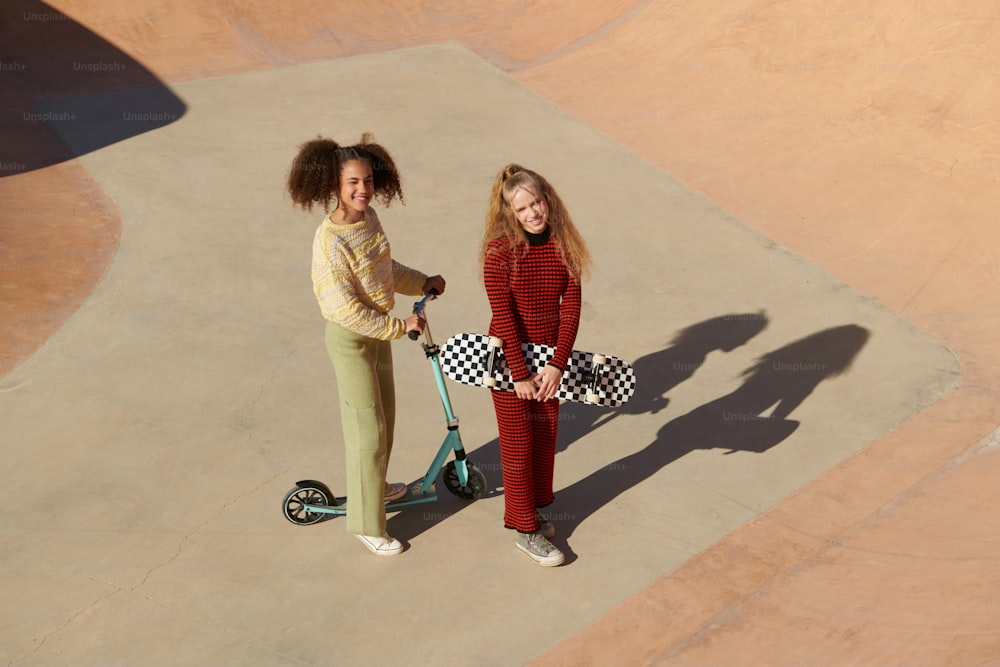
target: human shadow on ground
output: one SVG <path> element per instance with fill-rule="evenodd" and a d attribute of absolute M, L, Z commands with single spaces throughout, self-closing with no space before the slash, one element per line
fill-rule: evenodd
<path fill-rule="evenodd" d="M 639 358 L 632 364 L 636 378 L 636 389 L 631 399 L 623 405 L 613 408 L 565 402 L 560 408 L 559 440 L 556 451 L 564 451 L 572 444 L 617 417 L 647 414 L 656 414 L 669 404 L 667 393 L 694 375 L 713 351 L 730 352 L 744 345 L 766 328 L 768 321 L 765 311 L 753 313 L 733 313 L 708 319 L 689 326 L 677 332 L 666 348 Z"/>
<path fill-rule="evenodd" d="M 50 166 L 169 124 L 184 116 L 187 107 L 159 78 L 137 60 L 66 14 L 39 0 L 9 0 L 3 11 L 4 20 L 0 22 L 0 77 L 3 81 L 4 94 L 0 102 L 0 178 Z"/>
<path fill-rule="evenodd" d="M 690 452 L 701 449 L 721 449 L 725 455 L 740 452 L 763 453 L 784 440 L 798 428 L 799 422 L 788 418 L 821 382 L 847 372 L 870 335 L 868 329 L 852 324 L 823 330 L 765 354 L 743 373 L 744 383 L 735 390 L 670 421 L 660 428 L 655 440 L 637 452 L 624 457 L 557 492 L 558 507 L 564 508 L 561 535 L 567 537 L 590 516 L 625 492 L 651 477 L 670 463 Z"/>
<path fill-rule="evenodd" d="M 568 402 L 561 405 L 557 453 L 565 451 L 567 447 L 619 415 L 655 414 L 667 406 L 670 400 L 665 396 L 670 390 L 692 377 L 713 351 L 729 352 L 745 344 L 767 326 L 767 316 L 763 311 L 754 313 L 733 313 L 708 319 L 679 330 L 666 349 L 638 358 L 632 365 L 636 376 L 636 390 L 629 402 L 614 409 Z M 464 509 L 469 504 L 452 496 L 438 480 L 438 501 L 408 508 L 390 518 L 390 533 L 405 540 L 415 537 L 437 523 Z M 484 499 L 501 496 L 503 483 L 498 437 L 470 451 L 469 458 L 486 476 L 488 484 Z M 496 519 L 502 525 L 502 515 Z"/>

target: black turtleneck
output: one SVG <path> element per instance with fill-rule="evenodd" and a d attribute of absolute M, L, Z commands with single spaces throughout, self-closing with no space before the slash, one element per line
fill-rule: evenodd
<path fill-rule="evenodd" d="M 536 234 L 525 231 L 525 235 L 530 246 L 536 246 L 543 245 L 549 241 L 551 230 L 547 225 L 546 227 L 540 234 Z"/>

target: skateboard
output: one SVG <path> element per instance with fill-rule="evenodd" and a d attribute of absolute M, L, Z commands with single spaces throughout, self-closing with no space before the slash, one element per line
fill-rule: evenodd
<path fill-rule="evenodd" d="M 617 357 L 572 350 L 556 399 L 610 407 L 617 407 L 627 402 L 635 391 L 636 383 L 634 371 L 628 363 Z M 442 369 L 449 378 L 461 384 L 486 387 L 499 391 L 514 391 L 514 386 L 502 348 L 502 341 L 498 338 L 476 333 L 460 333 L 449 338 L 442 348 L 440 357 Z M 554 355 L 555 347 L 524 342 L 520 349 L 532 374 L 539 372 Z"/>

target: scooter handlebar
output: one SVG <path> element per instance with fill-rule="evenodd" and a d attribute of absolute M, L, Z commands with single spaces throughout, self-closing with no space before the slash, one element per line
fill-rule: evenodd
<path fill-rule="evenodd" d="M 413 314 L 420 316 L 422 316 L 427 302 L 437 297 L 439 293 L 437 289 L 431 289 L 424 297 L 424 298 L 414 304 L 413 309 Z M 408 334 L 409 339 L 415 341 L 419 338 L 420 334 L 417 330 L 410 330 Z"/>

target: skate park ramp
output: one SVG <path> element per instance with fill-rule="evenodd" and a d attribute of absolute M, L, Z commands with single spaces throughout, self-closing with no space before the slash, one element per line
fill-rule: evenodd
<path fill-rule="evenodd" d="M 120 239 L 110 223 L 89 228 L 113 254 L 72 316 L 0 381 L 6 438 L 2 479 L 4 586 L 3 656 L 10 664 L 391 664 L 425 657 L 441 664 L 734 664 L 752 655 L 762 664 L 982 664 L 995 646 L 996 604 L 988 594 L 990 472 L 996 465 L 989 338 L 996 242 L 986 231 L 993 176 L 982 107 L 991 97 L 972 46 L 990 36 L 988 14 L 921 15 L 909 35 L 958 40 L 944 66 L 907 52 L 899 21 L 861 11 L 795 15 L 758 3 L 730 3 L 712 13 L 656 2 L 595 7 L 577 14 L 552 2 L 493 12 L 444 3 L 418 11 L 390 5 L 345 20 L 309 3 L 300 3 L 316 20 L 306 25 L 256 5 L 171 5 L 146 15 L 125 5 L 66 14 L 143 64 L 185 111 L 161 126 L 122 138 L 117 115 L 148 100 L 148 86 L 90 90 L 32 102 L 40 113 L 69 113 L 97 121 L 49 126 L 74 160 L 0 179 L 29 204 L 46 172 L 73 169 L 80 177 L 49 199 L 111 202 L 85 210 L 85 219 L 120 218 Z M 319 216 L 293 211 L 282 184 L 296 145 L 320 133 L 348 142 L 369 129 L 391 149 L 403 173 L 407 204 L 379 210 L 398 260 L 449 279 L 448 292 L 429 312 L 436 339 L 489 324 L 476 258 L 492 175 L 513 160 L 551 177 L 595 255 L 576 346 L 631 359 L 640 382 L 635 399 L 618 412 L 569 403 L 562 408 L 553 515 L 568 565 L 544 570 L 517 553 L 501 524 L 502 488 L 492 407 L 484 391 L 449 383 L 466 448 L 490 481 L 487 497 L 469 504 L 448 495 L 391 516 L 388 529 L 410 547 L 398 558 L 377 560 L 346 534 L 341 519 L 301 528 L 283 520 L 279 501 L 295 480 L 316 477 L 344 489 L 335 384 L 308 280 L 308 250 Z M 416 343 L 394 344 L 399 415 L 390 478 L 410 482 L 422 475 L 445 430 L 428 363 Z M 808 38 L 835 23 L 847 34 L 815 44 Z M 843 91 L 832 73 L 867 84 Z M 526 15 L 529 40 L 511 40 Z M 779 54 L 775 35 L 796 38 Z M 187 38 L 192 48 L 164 55 Z"/>

